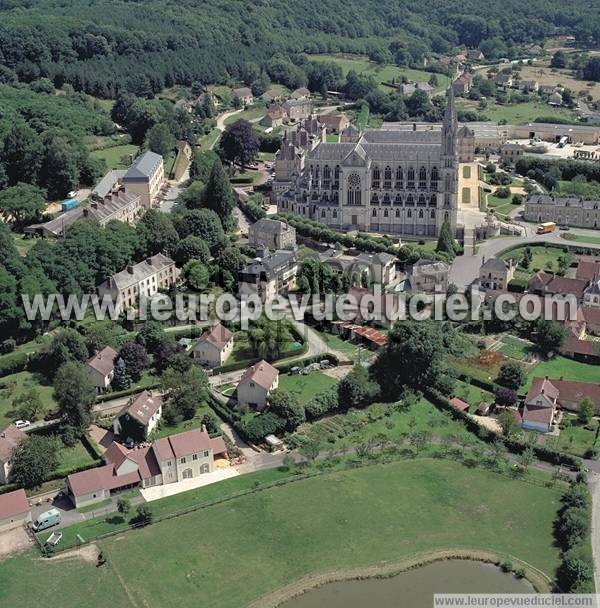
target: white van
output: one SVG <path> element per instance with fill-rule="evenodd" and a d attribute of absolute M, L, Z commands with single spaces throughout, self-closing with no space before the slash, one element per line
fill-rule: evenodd
<path fill-rule="evenodd" d="M 61 520 L 61 516 L 60 512 L 56 509 L 50 509 L 50 510 L 39 515 L 36 519 L 32 524 L 32 528 L 35 532 L 39 532 L 46 529 L 56 525 L 60 524 Z"/>

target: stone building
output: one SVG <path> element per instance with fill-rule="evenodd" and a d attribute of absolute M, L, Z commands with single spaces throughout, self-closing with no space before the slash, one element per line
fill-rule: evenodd
<path fill-rule="evenodd" d="M 565 225 L 596 229 L 600 227 L 600 201 L 586 200 L 574 197 L 555 197 L 547 195 L 533 195 L 526 200 L 524 211 L 524 220 L 532 222 L 552 222 Z"/>
<path fill-rule="evenodd" d="M 286 222 L 267 218 L 262 218 L 250 226 L 248 231 L 249 243 L 254 246 L 277 250 L 278 249 L 286 249 L 295 247 L 296 243 L 296 232 L 295 228 Z"/>
<path fill-rule="evenodd" d="M 277 197 L 278 211 L 310 218 L 338 230 L 357 230 L 409 236 L 437 236 L 444 221 L 450 222 L 453 232 L 456 228 L 458 177 L 458 127 L 453 93 L 451 88 L 441 129 L 421 130 L 402 130 L 366 129 L 357 143 L 333 143 L 321 142 L 306 154 L 303 171 L 294 179 L 290 189 Z"/>

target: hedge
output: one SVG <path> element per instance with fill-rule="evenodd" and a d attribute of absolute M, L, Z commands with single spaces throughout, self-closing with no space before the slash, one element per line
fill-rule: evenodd
<path fill-rule="evenodd" d="M 24 352 L 17 352 L 9 354 L 0 357 L 0 377 L 2 377 L 23 371 L 27 368 L 28 362 L 28 355 Z"/>
<path fill-rule="evenodd" d="M 138 393 L 144 390 L 152 390 L 156 389 L 160 387 L 160 382 L 156 382 L 145 386 L 142 388 L 133 386 L 128 389 L 120 390 L 122 391 L 109 392 L 103 393 L 96 396 L 96 403 L 100 403 L 114 399 L 131 395 Z"/>

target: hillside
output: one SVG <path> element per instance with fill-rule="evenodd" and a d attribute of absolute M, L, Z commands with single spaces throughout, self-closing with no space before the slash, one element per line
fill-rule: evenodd
<path fill-rule="evenodd" d="M 516 0 L 496 4 L 475 0 L 417 1 L 331 0 L 290 3 L 279 0 L 184 1 L 152 0 L 143 3 L 114 0 L 92 0 L 86 3 L 54 0 L 27 1 L 5 0 L 0 5 L 3 25 L 0 29 L 0 81 L 9 82 L 15 78 L 27 82 L 48 76 L 58 87 L 64 82 L 99 97 L 113 98 L 117 90 L 127 89 L 140 95 L 149 95 L 173 84 L 224 82 L 231 79 L 248 80 L 248 70 L 255 71 L 277 52 L 285 54 L 346 51 L 365 54 L 376 60 L 416 65 L 429 52 L 446 53 L 458 44 L 498 48 L 510 55 L 520 46 L 542 41 L 548 34 L 571 33 L 583 42 L 600 40 L 600 18 L 592 3 L 578 0 L 566 5 L 558 0 L 535 0 L 525 4 Z"/>

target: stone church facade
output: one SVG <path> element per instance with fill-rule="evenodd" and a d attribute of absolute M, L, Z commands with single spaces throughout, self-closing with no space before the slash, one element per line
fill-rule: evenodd
<path fill-rule="evenodd" d="M 277 196 L 278 211 L 306 217 L 341 231 L 356 230 L 411 237 L 436 237 L 444 221 L 450 221 L 452 231 L 456 230 L 459 152 L 458 147 L 458 128 L 453 96 L 451 89 L 441 129 L 424 131 L 412 130 L 367 129 L 353 141 L 338 143 L 321 142 L 306 154 L 303 169 L 293 179 L 291 188 Z"/>

